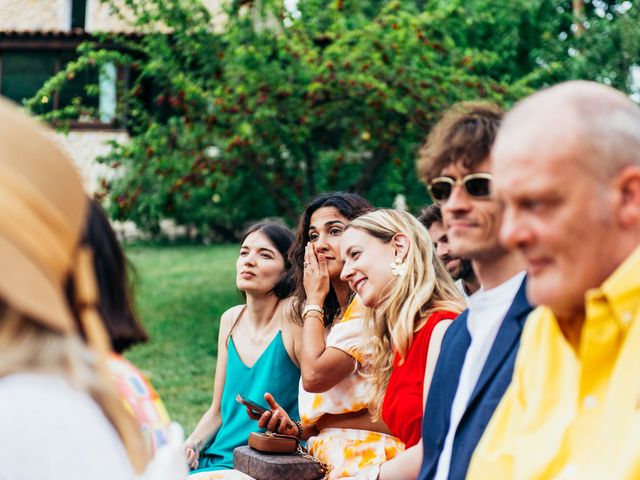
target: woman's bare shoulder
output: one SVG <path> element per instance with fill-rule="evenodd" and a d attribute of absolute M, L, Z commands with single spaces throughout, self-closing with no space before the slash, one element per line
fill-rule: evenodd
<path fill-rule="evenodd" d="M 228 334 L 233 325 L 241 313 L 245 306 L 244 304 L 240 304 L 230 308 L 225 311 L 222 315 L 220 321 L 220 333 Z"/>
<path fill-rule="evenodd" d="M 282 328 L 288 328 L 291 326 L 296 326 L 293 321 L 293 308 L 295 308 L 294 297 L 290 296 L 279 301 L 278 310 L 278 314 L 282 321 Z"/>

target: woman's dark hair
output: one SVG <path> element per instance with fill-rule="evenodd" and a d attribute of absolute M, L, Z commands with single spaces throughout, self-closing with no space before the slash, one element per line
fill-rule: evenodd
<path fill-rule="evenodd" d="M 301 314 L 306 298 L 303 281 L 304 273 L 303 269 L 305 248 L 309 240 L 309 233 L 310 219 L 314 212 L 323 207 L 333 207 L 349 221 L 372 210 L 373 206 L 365 199 L 358 194 L 343 192 L 330 192 L 318 196 L 307 205 L 300 217 L 296 233 L 296 237 L 290 250 L 289 257 L 292 268 L 295 284 L 295 296 L 292 307 L 292 319 L 297 323 L 302 324 Z M 334 289 L 330 285 L 330 289 L 324 301 L 324 322 L 325 326 L 331 325 L 335 317 L 341 309 Z"/>
<path fill-rule="evenodd" d="M 104 211 L 95 201 L 91 201 L 84 236 L 83 243 L 91 247 L 93 251 L 95 273 L 99 295 L 98 311 L 101 316 L 112 343 L 113 350 L 120 353 L 131 346 L 148 340 L 148 335 L 136 315 L 133 306 L 132 292 L 127 271 L 130 267 L 122 250 L 115 234 Z"/>
<path fill-rule="evenodd" d="M 294 239 L 292 232 L 284 226 L 277 223 L 266 222 L 255 224 L 248 228 L 241 239 L 242 244 L 251 233 L 259 232 L 265 235 L 283 257 L 285 264 L 285 270 L 273 289 L 276 296 L 281 299 L 288 297 L 292 294 L 295 286 L 289 257 L 288 253 Z"/>

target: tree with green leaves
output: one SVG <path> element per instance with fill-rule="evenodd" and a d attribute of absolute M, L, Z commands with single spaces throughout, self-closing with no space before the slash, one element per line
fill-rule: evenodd
<path fill-rule="evenodd" d="M 389 0 L 299 0 L 295 11 L 288 11 L 280 0 L 230 1 L 223 28 L 213 26 L 210 13 L 196 0 L 123 0 L 132 14 L 141 37 L 108 36 L 109 43 L 119 48 L 105 47 L 106 37 L 81 46 L 79 59 L 45 85 L 29 105 L 36 107 L 41 97 L 59 89 L 71 72 L 114 63 L 129 70 L 129 85 L 120 85 L 119 117 L 132 136 L 127 144 L 115 144 L 103 160 L 121 173 L 103 186 L 114 217 L 131 219 L 153 232 L 162 217 L 197 227 L 203 236 L 233 239 L 248 221 L 274 215 L 293 223 L 305 202 L 319 192 L 333 190 L 356 191 L 380 206 L 390 206 L 397 195 L 404 195 L 411 210 L 428 202 L 424 187 L 415 179 L 414 164 L 417 149 L 444 109 L 457 101 L 482 98 L 508 106 L 537 87 L 575 76 L 596 77 L 600 73 L 589 70 L 615 42 L 595 45 L 588 28 L 580 38 L 562 35 L 573 25 L 571 2 L 510 0 Z M 605 25 L 592 20 L 590 29 L 620 32 L 619 39 L 631 39 L 635 35 L 628 12 Z M 620 72 L 630 69 L 631 58 L 620 65 Z M 625 50 L 636 56 L 637 42 Z"/>

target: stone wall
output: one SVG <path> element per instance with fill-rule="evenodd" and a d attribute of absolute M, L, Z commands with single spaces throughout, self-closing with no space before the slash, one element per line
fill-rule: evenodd
<path fill-rule="evenodd" d="M 120 7 L 117 14 L 112 14 L 109 6 L 99 0 L 87 0 L 87 7 L 86 30 L 92 32 L 126 32 L 134 30 L 130 26 L 130 20 L 132 17 L 129 11 L 123 7 Z M 124 17 L 124 21 L 120 18 L 120 14 Z M 116 2 L 121 4 L 124 2 Z"/>
<path fill-rule="evenodd" d="M 0 31 L 68 31 L 70 27 L 71 0 L 0 0 Z M 109 6 L 98 0 L 87 0 L 86 13 L 86 31 L 117 32 L 132 31 L 129 23 L 112 14 Z M 202 0 L 202 2 L 214 16 L 213 23 L 217 25 L 225 20 L 220 14 L 222 0 Z M 122 7 L 119 11 L 127 19 L 132 17 Z M 116 3 L 123 3 L 117 0 Z"/>
<path fill-rule="evenodd" d="M 71 0 L 0 0 L 0 30 L 7 31 L 70 31 Z M 86 26 L 88 31 L 124 31 L 131 29 L 116 16 L 110 14 L 109 8 L 98 0 L 87 0 L 86 15 Z"/>
<path fill-rule="evenodd" d="M 94 193 L 99 187 L 99 183 L 102 178 L 110 179 L 117 174 L 112 168 L 94 161 L 97 157 L 108 153 L 110 148 L 107 142 L 114 140 L 121 142 L 127 142 L 130 136 L 124 131 L 106 131 L 72 131 L 67 134 L 57 132 L 53 134 L 55 140 L 71 157 L 78 168 L 84 182 L 85 190 L 90 194 Z M 148 234 L 139 230 L 133 221 L 111 221 L 112 225 L 120 241 L 133 241 L 148 238 Z M 180 237 L 182 232 L 173 225 L 162 230 L 168 238 L 175 238 Z"/>
<path fill-rule="evenodd" d="M 6 31 L 17 30 L 21 31 L 30 30 L 67 30 L 70 22 L 68 18 L 69 10 L 65 7 L 68 2 L 65 0 L 0 0 L 0 30 Z"/>
<path fill-rule="evenodd" d="M 112 178 L 115 173 L 112 169 L 95 161 L 97 157 L 108 153 L 110 148 L 107 144 L 108 141 L 113 140 L 120 142 L 127 142 L 129 138 L 128 134 L 124 131 L 70 131 L 68 134 L 56 133 L 56 140 L 70 155 L 79 169 L 85 182 L 85 188 L 90 193 L 94 192 L 98 189 L 100 178 Z"/>
<path fill-rule="evenodd" d="M 120 142 L 127 142 L 130 136 L 124 131 L 72 131 L 67 134 L 59 133 L 54 133 L 54 139 L 71 157 L 81 173 L 86 191 L 90 194 L 99 189 L 99 185 L 102 178 L 111 179 L 118 173 L 113 169 L 95 161 L 96 158 L 109 152 L 110 146 L 106 143 L 112 140 Z M 148 233 L 139 230 L 133 221 L 113 221 L 112 225 L 121 241 L 130 241 L 150 238 Z M 194 236 L 198 232 L 183 225 L 179 225 L 169 218 L 160 222 L 160 230 L 165 237 L 170 240 Z"/>
<path fill-rule="evenodd" d="M 109 6 L 97 0 L 87 0 L 87 20 L 86 31 L 116 32 L 131 31 L 130 23 L 122 21 L 119 17 L 121 15 L 126 19 L 130 20 L 132 16 L 126 9 L 120 8 L 117 15 L 112 14 Z M 202 4 L 212 13 L 212 23 L 219 28 L 224 22 L 226 17 L 221 12 L 222 0 L 201 0 Z M 161 27 L 158 27 L 160 31 L 165 30 Z M 117 4 L 123 2 L 116 0 Z"/>

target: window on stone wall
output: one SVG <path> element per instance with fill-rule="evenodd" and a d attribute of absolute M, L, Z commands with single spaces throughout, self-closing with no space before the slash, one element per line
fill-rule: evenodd
<path fill-rule="evenodd" d="M 33 96 L 56 71 L 56 57 L 55 52 L 23 51 L 9 51 L 2 51 L 2 67 L 0 71 L 1 79 L 0 85 L 1 93 L 19 103 Z M 42 112 L 51 111 L 53 107 L 53 102 L 45 102 L 42 107 Z"/>
<path fill-rule="evenodd" d="M 115 66 L 109 65 L 100 71 L 96 69 L 80 72 L 69 78 L 62 88 L 51 97 L 44 98 L 38 110 L 38 114 L 62 109 L 73 104 L 82 104 L 80 117 L 66 117 L 74 121 L 72 127 L 82 127 L 114 125 L 116 118 L 116 81 L 119 73 Z M 44 50 L 8 49 L 0 51 L 0 93 L 19 103 L 34 96 L 47 80 L 60 70 L 65 68 L 66 64 L 76 58 L 75 50 Z M 86 85 L 96 85 L 92 95 L 87 92 Z"/>
<path fill-rule="evenodd" d="M 86 20 L 87 0 L 71 0 L 71 29 L 79 28 L 85 30 Z"/>
<path fill-rule="evenodd" d="M 85 114 L 86 118 L 97 117 L 98 115 L 93 113 L 99 106 L 99 95 L 88 95 L 85 88 L 88 85 L 94 85 L 98 83 L 99 79 L 99 74 L 96 68 L 77 73 L 74 77 L 67 78 L 67 81 L 59 92 L 55 109 L 61 109 L 70 105 L 75 101 L 81 100 L 82 104 L 86 109 Z M 67 63 L 77 58 L 75 52 L 69 51 L 62 51 L 59 55 L 61 69 L 65 68 Z"/>

